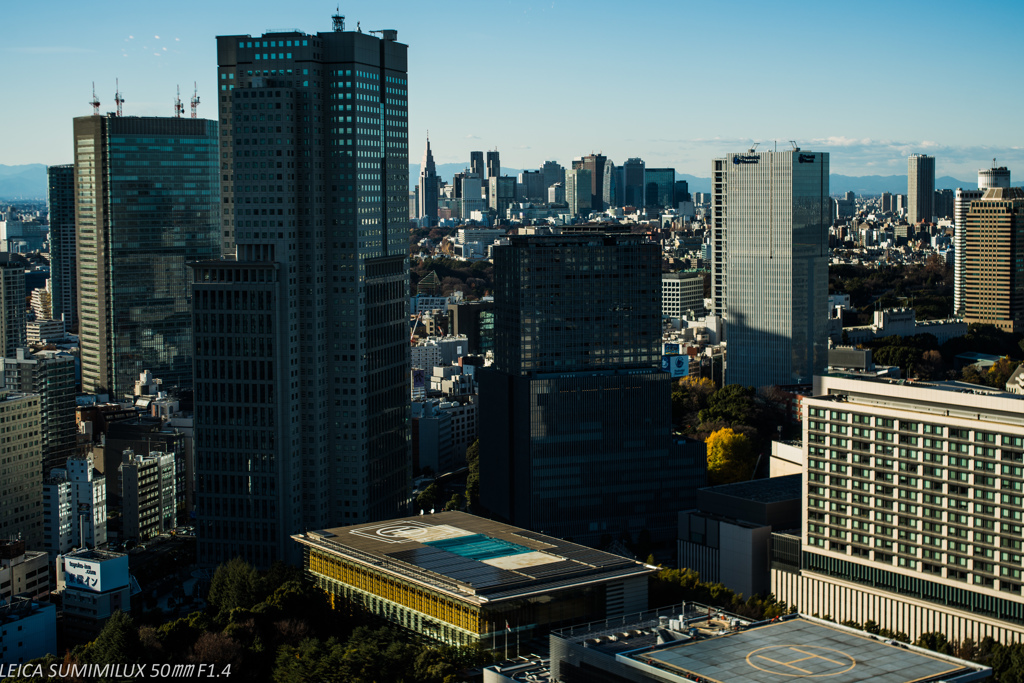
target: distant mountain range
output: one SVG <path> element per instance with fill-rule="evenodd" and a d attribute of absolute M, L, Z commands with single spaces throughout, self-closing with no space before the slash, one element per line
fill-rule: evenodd
<path fill-rule="evenodd" d="M 0 199 L 8 200 L 15 199 L 45 199 L 47 190 L 46 164 L 33 164 L 9 166 L 0 164 Z"/>
<path fill-rule="evenodd" d="M 43 199 L 46 195 L 46 166 L 42 164 L 33 164 L 9 166 L 0 164 L 0 200 L 25 199 Z M 830 190 L 833 195 L 851 191 L 858 195 L 876 195 L 886 191 L 895 194 L 905 194 L 907 190 L 907 175 L 879 176 L 851 176 L 832 174 L 830 178 Z M 712 179 L 677 173 L 677 179 L 688 181 L 690 192 L 712 192 Z M 936 189 L 977 188 L 976 181 L 965 181 L 946 176 L 936 179 Z M 450 183 L 455 173 L 463 171 L 467 165 L 461 163 L 450 163 L 437 165 L 438 176 Z M 419 164 L 410 164 L 409 182 L 411 190 L 418 180 Z M 502 173 L 508 175 L 518 175 L 522 169 L 503 168 Z"/>

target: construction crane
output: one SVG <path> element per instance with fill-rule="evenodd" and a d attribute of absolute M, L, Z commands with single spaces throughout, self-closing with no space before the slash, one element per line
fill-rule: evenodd
<path fill-rule="evenodd" d="M 415 338 L 415 333 L 424 312 L 420 311 L 413 322 L 410 333 L 410 344 Z"/>
<path fill-rule="evenodd" d="M 191 99 L 191 118 L 197 118 L 197 107 L 200 102 L 200 99 L 198 95 L 197 84 L 198 83 L 194 82 L 194 93 Z"/>
<path fill-rule="evenodd" d="M 119 79 L 116 79 L 116 90 L 115 97 L 116 109 L 116 113 L 117 117 L 121 117 L 123 114 L 123 106 L 124 100 L 119 89 Z"/>
<path fill-rule="evenodd" d="M 175 118 L 180 118 L 184 111 L 184 106 L 180 98 L 180 84 L 177 88 L 177 94 L 176 99 L 174 103 L 174 114 Z"/>
<path fill-rule="evenodd" d="M 93 94 L 92 99 L 90 102 L 93 108 L 93 115 L 99 115 L 100 103 L 97 97 L 95 89 L 95 82 L 93 82 Z"/>

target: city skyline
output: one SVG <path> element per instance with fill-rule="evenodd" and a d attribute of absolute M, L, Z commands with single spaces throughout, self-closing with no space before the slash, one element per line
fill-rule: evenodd
<path fill-rule="evenodd" d="M 1012 124 L 1014 92 L 1004 107 L 986 113 L 986 126 L 976 126 L 977 112 L 966 99 L 927 104 L 899 94 L 893 64 L 900 64 L 900 82 L 944 80 L 994 86 L 999 69 L 975 69 L 973 54 L 983 48 L 988 61 L 1011 63 L 1023 50 L 1009 31 L 1024 8 L 1011 7 L 997 26 L 978 15 L 960 14 L 956 23 L 944 22 L 941 4 L 865 5 L 860 14 L 867 30 L 858 33 L 857 51 L 837 40 L 808 60 L 808 40 L 761 40 L 764 31 L 786 35 L 826 35 L 851 21 L 840 9 L 793 2 L 784 10 L 740 2 L 730 16 L 743 13 L 752 39 L 728 38 L 730 49 L 724 57 L 715 47 L 724 34 L 694 28 L 721 23 L 713 8 L 652 2 L 645 13 L 613 13 L 611 3 L 589 3 L 585 13 L 574 3 L 458 7 L 444 12 L 405 1 L 381 6 L 358 1 L 341 8 L 351 29 L 395 28 L 416 55 L 410 87 L 410 161 L 416 163 L 429 128 L 437 164 L 468 161 L 470 150 L 500 149 L 504 166 L 531 169 L 552 158 L 567 166 L 573 158 L 600 152 L 619 165 L 629 157 L 703 177 L 709 174 L 712 159 L 759 141 L 763 150 L 796 142 L 832 154 L 834 172 L 848 175 L 901 174 L 911 153 L 936 156 L 936 176 L 970 177 L 996 157 L 999 164 L 1018 168 L 1024 158 L 1024 137 Z M 71 163 L 70 117 L 88 115 L 94 80 L 103 112 L 114 109 L 115 79 L 119 79 L 126 116 L 171 116 L 176 85 L 186 106 L 197 82 L 200 118 L 213 116 L 216 74 L 209 66 L 215 51 L 215 36 L 246 32 L 254 36 L 277 24 L 297 25 L 307 32 L 330 29 L 331 4 L 285 9 L 256 1 L 241 24 L 230 8 L 185 1 L 174 16 L 158 16 L 139 6 L 107 1 L 90 7 L 61 3 L 61 25 L 43 24 L 42 14 L 24 5 L 6 9 L 7 24 L 19 28 L 0 50 L 23 67 L 8 76 L 12 91 L 32 91 L 32 106 L 12 107 L 3 113 L 5 127 L 24 133 L 6 138 L 0 156 L 5 164 Z M 582 42 L 610 45 L 602 88 L 575 95 L 554 69 Z M 510 96 L 504 106 L 472 112 L 477 92 L 502 97 L 488 83 L 506 83 Z M 835 86 L 846 98 L 793 98 L 813 82 Z M 907 41 L 904 26 L 944 47 L 922 58 L 921 40 Z M 636 37 L 644 44 L 633 59 L 612 58 L 619 42 L 625 50 Z M 609 103 L 570 115 L 571 101 L 596 98 Z M 480 90 L 457 87 L 444 75 L 457 65 L 461 83 L 478 81 Z M 686 56 L 714 53 L 717 61 L 705 67 Z M 472 59 L 468 54 L 518 54 L 517 59 Z M 540 117 L 531 112 L 541 105 L 552 115 Z M 747 64 L 758 64 L 760 71 L 753 75 Z"/>

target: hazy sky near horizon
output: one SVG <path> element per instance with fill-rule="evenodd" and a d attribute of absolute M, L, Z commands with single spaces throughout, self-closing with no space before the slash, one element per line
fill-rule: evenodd
<path fill-rule="evenodd" d="M 674 167 L 681 173 L 709 176 L 711 159 L 760 141 L 761 149 L 788 148 L 791 139 L 806 149 L 831 152 L 831 172 L 850 175 L 905 174 L 910 153 L 935 154 L 937 174 L 969 180 L 994 157 L 1024 179 L 1024 94 L 1018 74 L 1024 47 L 1018 32 L 1024 18 L 1024 3 L 1003 3 L 995 13 L 944 0 L 841 3 L 813 0 L 796 2 L 651 0 L 627 3 L 598 0 L 451 0 L 441 3 L 404 0 L 342 2 L 348 29 L 397 29 L 400 42 L 409 45 L 410 161 L 420 163 L 427 129 L 437 163 L 468 161 L 470 149 L 500 149 L 503 166 L 532 169 L 550 158 L 564 164 L 591 152 L 602 152 L 618 164 L 637 155 L 651 167 Z M 308 33 L 330 30 L 336 2 L 246 0 L 154 2 L 116 0 L 27 2 L 5 1 L 0 8 L 2 77 L 6 102 L 0 113 L 0 164 L 72 162 L 71 118 L 89 114 L 93 80 L 104 112 L 114 110 L 115 77 L 120 79 L 125 115 L 170 116 L 178 84 L 186 107 L 197 81 L 201 117 L 216 118 L 216 35 L 261 34 L 269 28 L 296 28 Z"/>

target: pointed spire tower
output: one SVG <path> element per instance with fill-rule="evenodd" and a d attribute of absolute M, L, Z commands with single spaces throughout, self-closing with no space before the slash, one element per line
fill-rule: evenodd
<path fill-rule="evenodd" d="M 423 160 L 421 166 L 418 187 L 418 214 L 425 227 L 437 225 L 438 221 L 438 198 L 439 186 L 435 164 L 430 147 L 428 131 Z"/>

